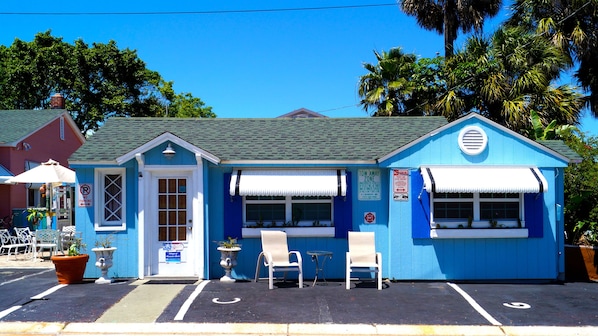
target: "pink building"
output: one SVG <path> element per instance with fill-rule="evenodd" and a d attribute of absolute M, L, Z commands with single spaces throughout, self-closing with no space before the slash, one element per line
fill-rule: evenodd
<path fill-rule="evenodd" d="M 23 184 L 12 185 L 5 183 L 8 179 L 51 159 L 58 161 L 64 166 L 68 166 L 67 158 L 73 153 L 84 143 L 85 139 L 69 114 L 64 108 L 64 99 L 59 93 L 51 98 L 51 109 L 39 110 L 0 110 L 0 218 L 10 216 L 14 209 L 24 209 L 28 207 L 43 206 L 40 201 L 39 185 Z"/>

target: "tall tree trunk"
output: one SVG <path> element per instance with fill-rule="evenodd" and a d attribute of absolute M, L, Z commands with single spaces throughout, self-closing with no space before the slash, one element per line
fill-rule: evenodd
<path fill-rule="evenodd" d="M 445 0 L 443 4 L 443 10 L 444 20 L 443 18 L 444 26 L 444 33 L 445 55 L 446 60 L 454 55 L 453 43 L 456 38 L 456 33 L 457 19 L 455 16 L 455 9 L 456 5 L 454 0 Z"/>

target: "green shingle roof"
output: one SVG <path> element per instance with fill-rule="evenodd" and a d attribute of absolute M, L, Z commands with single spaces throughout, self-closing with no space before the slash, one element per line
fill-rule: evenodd
<path fill-rule="evenodd" d="M 111 118 L 81 147 L 70 157 L 69 162 L 102 162 L 113 161 L 118 157 L 128 153 L 167 131 L 197 147 L 214 155 L 223 161 L 250 160 L 335 160 L 352 161 L 375 160 L 448 123 L 443 117 L 393 117 L 391 118 L 301 118 L 291 119 L 283 118 L 261 119 L 193 119 L 169 118 Z"/>
<path fill-rule="evenodd" d="M 32 133 L 36 130 L 45 125 L 67 111 L 63 109 L 46 109 L 44 110 L 0 110 L 0 144 L 9 144 L 18 141 Z"/>
<path fill-rule="evenodd" d="M 573 162 L 579 163 L 584 159 L 580 155 L 568 146 L 561 140 L 539 140 L 538 143 L 568 158 Z"/>

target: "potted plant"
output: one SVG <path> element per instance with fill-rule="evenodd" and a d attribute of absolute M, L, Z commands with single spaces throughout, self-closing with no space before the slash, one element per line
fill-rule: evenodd
<path fill-rule="evenodd" d="M 47 217 L 47 208 L 43 207 L 45 208 L 28 208 L 27 211 L 28 213 L 26 218 L 29 223 L 31 224 L 31 229 L 36 230 L 38 226 L 40 221 Z"/>
<path fill-rule="evenodd" d="M 111 234 L 107 234 L 102 238 L 95 241 L 95 247 L 91 249 L 96 254 L 96 259 L 95 266 L 99 268 L 101 272 L 101 277 L 96 280 L 95 283 L 100 284 L 107 284 L 112 282 L 112 279 L 107 277 L 107 273 L 109 268 L 113 265 L 113 254 L 117 248 L 112 246 L 115 237 Z"/>
<path fill-rule="evenodd" d="M 67 250 L 67 255 L 54 255 L 50 258 L 54 264 L 59 284 L 66 284 L 81 283 L 83 280 L 83 276 L 89 256 L 90 255 L 81 253 L 85 249 L 86 245 L 82 242 L 81 238 L 75 238 Z"/>
<path fill-rule="evenodd" d="M 221 256 L 220 265 L 224 268 L 225 272 L 224 276 L 220 278 L 220 281 L 230 282 L 234 282 L 235 280 L 231 275 L 232 268 L 234 268 L 237 264 L 237 256 L 239 251 L 241 251 L 241 245 L 238 243 L 236 238 L 227 237 L 229 239 L 222 241 L 218 242 L 218 246 L 217 250 L 221 252 Z"/>

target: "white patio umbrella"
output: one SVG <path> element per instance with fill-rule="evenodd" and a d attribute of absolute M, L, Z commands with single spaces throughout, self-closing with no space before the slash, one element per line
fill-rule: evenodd
<path fill-rule="evenodd" d="M 59 185 L 63 183 L 75 183 L 75 172 L 61 165 L 56 160 L 49 159 L 49 160 L 34 168 L 17 175 L 9 179 L 6 183 L 43 183 L 47 185 L 48 194 L 47 198 L 50 204 L 52 199 L 52 185 Z M 51 209 L 51 204 L 47 207 Z"/>
<path fill-rule="evenodd" d="M 61 165 L 56 160 L 49 159 L 49 160 L 36 167 L 8 179 L 7 183 L 75 183 L 75 172 Z"/>

